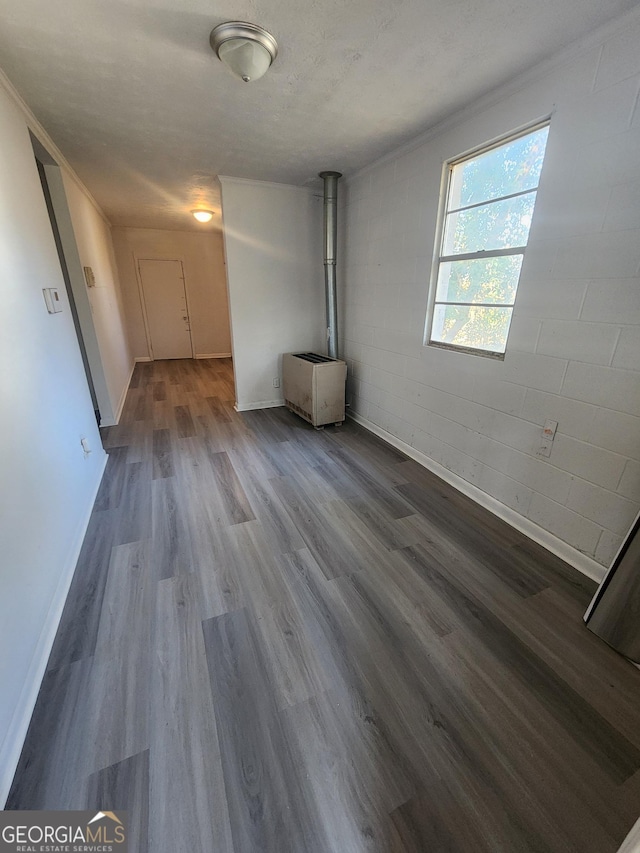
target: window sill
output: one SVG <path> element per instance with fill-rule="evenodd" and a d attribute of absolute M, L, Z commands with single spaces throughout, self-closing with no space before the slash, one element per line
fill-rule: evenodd
<path fill-rule="evenodd" d="M 488 358 L 495 360 L 504 361 L 506 353 L 495 352 L 491 351 L 455 345 L 434 341 L 429 341 L 423 345 L 425 346 L 463 353 Z"/>

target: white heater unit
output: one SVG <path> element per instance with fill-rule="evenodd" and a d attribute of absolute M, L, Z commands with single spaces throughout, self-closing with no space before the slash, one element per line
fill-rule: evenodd
<path fill-rule="evenodd" d="M 305 419 L 316 428 L 328 424 L 341 424 L 345 418 L 345 387 L 347 366 L 344 361 L 313 353 L 305 352 L 283 354 L 283 389 L 286 406 L 293 412 Z"/>

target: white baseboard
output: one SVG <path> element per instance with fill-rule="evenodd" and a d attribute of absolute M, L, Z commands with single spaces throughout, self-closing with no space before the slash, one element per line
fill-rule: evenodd
<path fill-rule="evenodd" d="M 103 464 L 99 472 L 87 510 L 80 523 L 69 552 L 69 556 L 62 571 L 38 639 L 37 645 L 28 670 L 18 703 L 7 730 L 6 736 L 0 750 L 0 808 L 4 808 L 18 764 L 53 645 L 93 508 L 108 459 L 105 452 Z"/>
<path fill-rule="evenodd" d="M 256 410 L 277 407 L 283 407 L 285 404 L 283 399 L 270 401 L 265 401 L 243 404 L 234 403 L 234 409 L 238 412 Z"/>
<path fill-rule="evenodd" d="M 232 357 L 232 352 L 222 352 L 220 353 L 209 353 L 197 354 L 193 357 L 196 359 L 207 359 L 228 358 Z M 151 362 L 152 358 L 148 356 L 144 357 L 135 357 L 133 362 Z"/>
<path fill-rule="evenodd" d="M 350 412 L 347 416 L 429 470 L 461 492 L 525 535 L 545 548 L 594 581 L 600 583 L 606 572 L 606 568 L 506 505 L 433 460 L 425 454 L 360 415 Z"/>
<path fill-rule="evenodd" d="M 618 853 L 640 853 L 640 820 L 639 818 L 626 837 L 621 847 L 619 848 Z"/>

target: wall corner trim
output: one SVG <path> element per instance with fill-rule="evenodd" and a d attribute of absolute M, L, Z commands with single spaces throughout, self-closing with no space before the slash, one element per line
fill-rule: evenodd
<path fill-rule="evenodd" d="M 88 508 L 81 520 L 69 552 L 66 564 L 62 571 L 39 636 L 37 645 L 27 673 L 19 701 L 8 727 L 5 739 L 0 746 L 0 809 L 5 806 L 19 761 L 42 682 L 80 554 L 95 502 L 108 460 L 108 455 L 104 452 L 104 460 L 96 478 L 91 498 L 87 503 Z"/>
<path fill-rule="evenodd" d="M 424 467 L 474 501 L 597 583 L 601 582 L 606 572 L 606 568 L 589 557 L 499 501 L 493 497 L 433 460 L 425 454 L 378 426 L 366 418 L 355 413 L 349 413 L 348 417 L 391 445 Z"/>

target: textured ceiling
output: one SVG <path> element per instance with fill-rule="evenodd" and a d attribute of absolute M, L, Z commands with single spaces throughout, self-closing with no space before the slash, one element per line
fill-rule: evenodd
<path fill-rule="evenodd" d="M 0 0 L 0 64 L 114 224 L 183 229 L 199 228 L 187 212 L 195 205 L 218 207 L 217 174 L 305 185 L 313 181 L 320 169 L 338 169 L 348 175 L 611 18 L 636 5 L 633 0 L 439 0 L 178 0 Z M 233 77 L 212 53 L 207 39 L 212 28 L 225 20 L 247 20 L 265 27 L 277 37 L 280 53 L 268 74 L 257 83 L 245 84 Z"/>

